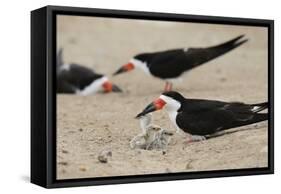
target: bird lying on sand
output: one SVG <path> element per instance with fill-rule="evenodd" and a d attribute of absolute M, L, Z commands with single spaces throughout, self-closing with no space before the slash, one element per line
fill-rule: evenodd
<path fill-rule="evenodd" d="M 139 118 L 151 112 L 165 108 L 173 125 L 176 127 L 177 131 L 181 129 L 188 134 L 188 142 L 205 140 L 207 135 L 213 134 L 219 131 L 251 124 L 263 121 L 268 120 L 268 113 L 259 113 L 269 107 L 267 102 L 255 104 L 247 104 L 239 102 L 226 102 L 210 100 L 194 99 L 187 99 L 177 92 L 171 91 L 162 93 L 159 98 L 155 100 L 151 103 L 140 113 L 135 118 Z"/>
<path fill-rule="evenodd" d="M 152 124 L 152 114 L 146 114 L 148 115 L 141 116 L 140 119 L 140 124 L 142 131 L 143 132 L 139 134 L 133 138 L 130 142 L 130 147 L 133 149 L 157 150 L 166 150 L 168 144 L 173 133 L 166 130 L 156 125 Z"/>
<path fill-rule="evenodd" d="M 58 52 L 56 68 L 57 74 L 57 93 L 65 93 L 83 95 L 91 95 L 100 92 L 108 93 L 109 92 L 121 92 L 122 90 L 117 86 L 111 83 L 105 75 L 96 73 L 91 69 L 78 64 L 64 64 L 62 57 L 62 50 L 62 49 Z"/>
<path fill-rule="evenodd" d="M 183 48 L 163 51 L 150 53 L 142 53 L 135 56 L 128 63 L 124 65 L 116 71 L 113 75 L 115 75 L 133 70 L 135 68 L 140 69 L 147 74 L 160 79 L 164 80 L 166 83 L 164 91 L 172 91 L 172 82 L 180 78 L 183 73 L 188 71 L 203 64 L 224 54 L 247 42 L 247 39 L 242 40 L 244 34 L 233 39 L 215 46 L 200 48 Z"/>

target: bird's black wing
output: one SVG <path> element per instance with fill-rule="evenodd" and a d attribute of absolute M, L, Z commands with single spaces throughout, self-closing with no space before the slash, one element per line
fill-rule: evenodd
<path fill-rule="evenodd" d="M 244 36 L 244 34 L 233 39 L 218 45 L 210 47 L 202 48 L 189 48 L 186 53 L 186 59 L 188 62 L 187 66 L 185 67 L 188 69 L 190 69 L 207 62 L 220 56 L 232 50 L 248 41 L 247 39 L 243 40 L 241 40 Z"/>
<path fill-rule="evenodd" d="M 160 52 L 152 53 L 154 54 L 147 55 L 149 60 L 148 65 L 153 76 L 159 77 L 163 79 L 171 78 L 175 78 L 179 76 L 184 72 L 194 68 L 224 54 L 241 45 L 248 40 L 240 40 L 244 36 L 242 35 L 231 40 L 221 44 L 215 46 L 203 48 L 176 49 Z"/>
<path fill-rule="evenodd" d="M 157 77 L 164 79 L 175 78 L 179 76 L 185 71 L 186 71 L 186 65 L 187 61 L 186 54 L 184 50 L 185 49 L 176 49 L 172 50 L 154 53 L 149 62 L 148 63 L 148 67 L 150 70 L 151 74 Z"/>
<path fill-rule="evenodd" d="M 257 113 L 259 112 L 267 107 L 267 103 L 264 103 L 252 105 L 241 103 L 233 102 L 235 103 L 229 103 L 216 101 L 198 100 L 189 100 L 189 102 L 185 103 L 181 109 L 180 109 L 176 119 L 178 126 L 185 131 L 192 134 L 199 135 L 204 135 L 211 134 L 217 131 L 237 127 L 254 123 L 262 121 L 267 119 L 267 113 Z"/>
<path fill-rule="evenodd" d="M 76 64 L 70 64 L 69 68 L 61 71 L 60 75 L 64 81 L 68 82 L 69 84 L 73 85 L 81 90 L 82 89 L 83 89 L 90 84 L 95 80 L 102 77 L 104 75 L 95 73 L 92 69 Z"/>
<path fill-rule="evenodd" d="M 57 83 L 56 87 L 57 93 L 62 93 L 71 94 L 76 93 L 76 87 L 73 85 L 69 83 L 62 79 L 61 78 L 59 75 L 57 78 Z"/>

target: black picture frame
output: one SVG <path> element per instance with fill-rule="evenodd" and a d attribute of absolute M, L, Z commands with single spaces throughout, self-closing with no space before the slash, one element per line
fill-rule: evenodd
<path fill-rule="evenodd" d="M 274 20 L 251 19 L 226 17 L 206 16 L 147 12 L 115 10 L 54 6 L 47 6 L 31 12 L 31 182 L 38 185 L 48 188 L 66 187 L 96 185 L 113 184 L 143 182 L 176 180 L 236 176 L 249 175 L 270 174 L 274 173 L 274 89 L 273 77 L 274 65 Z M 123 18 L 153 20 L 190 22 L 220 24 L 242 25 L 249 26 L 260 26 L 268 28 L 268 82 L 269 114 L 268 149 L 268 168 L 258 168 L 231 170 L 222 170 L 198 172 L 187 172 L 167 174 L 158 174 L 110 177 L 60 180 L 56 180 L 56 94 L 55 69 L 52 64 L 56 63 L 56 14 L 69 15 L 92 16 L 98 16 L 116 18 Z"/>

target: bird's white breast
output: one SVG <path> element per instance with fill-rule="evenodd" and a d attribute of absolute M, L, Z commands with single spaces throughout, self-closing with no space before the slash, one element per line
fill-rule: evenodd
<path fill-rule="evenodd" d="M 178 131 L 179 129 L 179 128 L 176 122 L 176 118 L 178 113 L 177 111 L 179 110 L 181 105 L 180 102 L 177 101 L 170 97 L 163 95 L 161 95 L 160 98 L 166 102 L 165 109 L 167 112 L 171 121 Z"/>
<path fill-rule="evenodd" d="M 100 78 L 95 80 L 89 85 L 82 90 L 78 92 L 78 94 L 86 96 L 87 95 L 91 95 L 97 93 L 100 89 L 101 91 L 102 85 L 105 81 L 108 81 L 108 78 L 105 76 L 104 76 Z"/>
<path fill-rule="evenodd" d="M 141 61 L 137 59 L 134 59 L 134 58 L 130 60 L 130 64 L 131 62 L 136 68 L 140 69 L 146 73 L 146 74 L 151 75 L 151 74 L 148 67 L 147 68 L 147 63 Z"/>
<path fill-rule="evenodd" d="M 176 122 L 177 112 L 173 111 L 167 111 L 170 119 L 172 123 L 176 128 L 176 129 L 180 129 L 179 128 Z"/>

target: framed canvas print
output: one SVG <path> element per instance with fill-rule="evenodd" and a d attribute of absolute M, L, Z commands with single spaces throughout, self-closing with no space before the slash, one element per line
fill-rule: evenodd
<path fill-rule="evenodd" d="M 31 182 L 48 188 L 109 184 L 219 177 L 266 174 L 273 174 L 273 37 L 273 20 L 268 20 L 205 16 L 128 11 L 51 6 L 31 11 Z"/>

